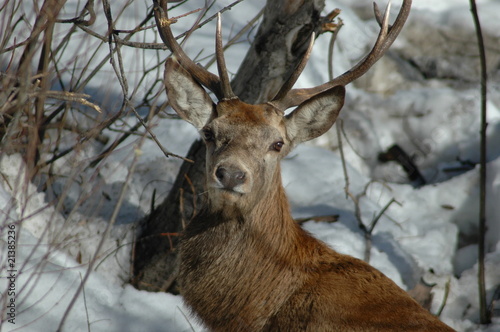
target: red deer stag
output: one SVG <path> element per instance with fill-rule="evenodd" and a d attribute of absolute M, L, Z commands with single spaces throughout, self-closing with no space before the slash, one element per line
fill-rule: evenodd
<path fill-rule="evenodd" d="M 216 35 L 216 49 L 219 77 L 198 66 L 184 53 L 172 34 L 165 7 L 155 3 L 155 15 L 162 39 L 175 55 L 166 62 L 165 83 L 170 103 L 179 116 L 197 127 L 206 143 L 206 201 L 204 207 L 185 229 L 180 247 L 180 269 L 178 280 L 185 301 L 206 326 L 215 331 L 453 331 L 423 308 L 392 281 L 377 270 L 361 260 L 336 252 L 300 228 L 293 220 L 281 180 L 280 161 L 295 145 L 322 135 L 333 125 L 344 103 L 345 85 L 364 74 L 384 53 L 395 39 L 409 14 L 411 1 L 405 0 L 394 24 L 388 25 L 389 10 L 382 16 L 375 5 L 375 14 L 382 30 L 371 52 L 353 69 L 323 85 L 308 89 L 291 89 L 305 65 L 313 44 L 313 36 L 307 53 L 295 72 L 272 101 L 257 105 L 244 103 L 232 92 L 224 61 L 219 17 Z M 202 86 L 212 91 L 219 100 L 215 105 Z M 299 106 L 286 117 L 283 111 L 292 106 Z"/>

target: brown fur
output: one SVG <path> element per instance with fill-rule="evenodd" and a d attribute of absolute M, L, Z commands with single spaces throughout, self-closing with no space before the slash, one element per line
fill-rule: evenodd
<path fill-rule="evenodd" d="M 276 187 L 263 198 L 250 215 L 244 216 L 235 211 L 228 213 L 206 209 L 195 218 L 186 231 L 181 249 L 181 272 L 179 278 L 186 303 L 191 306 L 204 323 L 213 331 L 441 331 L 453 331 L 418 304 L 392 281 L 377 270 L 359 259 L 337 253 L 302 230 L 291 218 L 287 200 L 279 180 L 279 168 L 274 181 Z"/>
<path fill-rule="evenodd" d="M 202 87 L 174 60 L 168 59 L 166 66 L 166 88 L 172 105 L 179 115 L 199 129 L 207 144 L 206 165 L 206 205 L 186 228 L 180 248 L 180 270 L 178 279 L 182 295 L 195 314 L 213 331 L 312 331 L 453 331 L 423 308 L 386 276 L 363 261 L 336 252 L 301 229 L 291 217 L 289 206 L 281 181 L 279 162 L 295 145 L 322 135 L 332 126 L 344 102 L 345 90 L 341 85 L 322 92 L 307 100 L 286 116 L 270 104 L 250 105 L 233 98 L 214 105 Z"/>
<path fill-rule="evenodd" d="M 229 105 L 217 105 L 218 116 L 204 127 L 212 128 L 218 138 L 207 144 L 207 205 L 186 228 L 180 250 L 181 265 L 179 279 L 185 301 L 199 318 L 213 331 L 453 331 L 423 308 L 386 276 L 363 261 L 336 252 L 301 229 L 291 217 L 288 203 L 281 181 L 279 161 L 289 151 L 290 147 L 280 153 L 269 151 L 268 146 L 279 136 L 286 136 L 286 129 L 282 117 L 265 105 L 249 106 L 238 101 Z M 210 186 L 214 180 L 214 170 L 221 161 L 238 165 L 250 173 L 251 187 L 243 194 Z M 293 145 L 289 140 L 284 144 Z"/>

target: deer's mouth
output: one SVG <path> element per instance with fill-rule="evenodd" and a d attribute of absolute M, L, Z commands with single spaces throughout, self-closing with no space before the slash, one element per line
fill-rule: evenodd
<path fill-rule="evenodd" d="M 244 190 L 242 185 L 240 185 L 232 187 L 228 187 L 216 182 L 213 182 L 211 186 L 215 191 L 220 193 L 223 194 L 240 196 L 245 194 L 248 193 Z"/>

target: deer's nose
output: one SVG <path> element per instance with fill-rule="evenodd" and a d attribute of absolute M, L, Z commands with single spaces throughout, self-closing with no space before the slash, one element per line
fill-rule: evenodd
<path fill-rule="evenodd" d="M 233 189 L 237 186 L 245 183 L 246 177 L 246 173 L 235 167 L 223 166 L 219 166 L 216 170 L 215 175 L 217 179 L 222 185 L 226 189 Z"/>

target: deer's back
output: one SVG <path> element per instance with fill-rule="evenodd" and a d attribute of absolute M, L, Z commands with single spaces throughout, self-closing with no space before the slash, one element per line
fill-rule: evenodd
<path fill-rule="evenodd" d="M 253 238 L 244 227 L 235 222 L 201 227 L 194 222 L 187 231 L 181 250 L 181 265 L 180 282 L 185 300 L 213 331 L 349 331 L 453 331 L 423 308 L 390 279 L 368 264 L 350 256 L 339 254 L 311 236 L 294 224 L 297 238 L 285 251 L 276 249 L 264 238 Z"/>
<path fill-rule="evenodd" d="M 270 318 L 266 327 L 266 331 L 312 331 L 316 332 L 327 331 L 454 331 L 422 307 L 403 290 L 387 277 L 377 270 L 361 260 L 345 255 L 338 254 L 332 250 L 327 261 L 320 262 L 318 270 L 312 272 L 309 280 L 299 289 L 292 294 L 276 315 Z"/>

